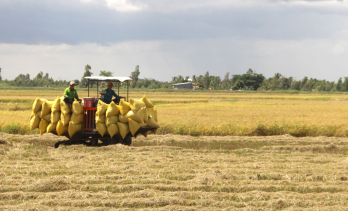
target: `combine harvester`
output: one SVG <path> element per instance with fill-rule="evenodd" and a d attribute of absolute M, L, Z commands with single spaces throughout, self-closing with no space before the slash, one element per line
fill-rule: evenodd
<path fill-rule="evenodd" d="M 63 99 L 58 97 L 55 101 L 49 101 L 41 99 L 36 99 L 33 106 L 33 111 L 31 116 L 30 127 L 32 129 L 39 128 L 41 134 L 50 132 L 59 136 L 66 136 L 69 140 L 60 141 L 55 144 L 55 148 L 58 148 L 60 144 L 66 145 L 81 144 L 92 146 L 100 146 L 120 143 L 126 145 L 131 145 L 132 141 L 132 137 L 136 137 L 140 135 L 146 136 L 151 130 L 154 134 L 159 127 L 157 120 L 157 112 L 156 107 L 145 96 L 139 100 L 129 99 L 129 85 L 132 78 L 126 77 L 113 77 L 92 76 L 87 77 L 88 97 L 84 97 L 83 104 L 81 104 L 76 100 L 73 105 L 71 110 Z M 126 83 L 127 87 L 127 97 L 117 105 L 114 103 L 106 104 L 102 101 L 106 90 L 98 91 L 99 85 L 110 82 L 116 84 L 117 93 L 119 94 L 121 83 Z M 97 85 L 97 97 L 99 93 L 101 98 L 90 97 L 90 85 Z"/>

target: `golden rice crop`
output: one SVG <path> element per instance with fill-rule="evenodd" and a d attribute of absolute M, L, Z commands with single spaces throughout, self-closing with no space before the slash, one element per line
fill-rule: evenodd
<path fill-rule="evenodd" d="M 314 136 L 324 135 L 333 136 L 346 136 L 348 133 L 348 103 L 345 101 L 308 101 L 298 100 L 294 101 L 284 100 L 255 100 L 231 102 L 224 101 L 204 103 L 184 104 L 179 106 L 175 104 L 170 104 L 158 106 L 158 110 L 159 122 L 162 127 L 158 132 L 167 133 L 173 133 L 195 135 L 266 135 L 289 134 L 301 136 L 309 135 Z"/>
<path fill-rule="evenodd" d="M 295 94 L 261 93 L 221 92 L 197 92 L 193 91 L 179 92 L 152 92 L 130 91 L 129 98 L 139 99 L 145 94 L 158 108 L 159 123 L 161 127 L 157 133 L 165 134 L 169 133 L 195 135 L 272 135 L 289 134 L 297 136 L 344 136 L 348 135 L 347 121 L 348 95 L 342 94 Z M 28 92 L 28 96 L 23 96 L 23 90 L 11 90 L 14 92 L 9 92 L 5 90 L 0 90 L 1 95 L 0 102 L 5 102 L 0 110 L 1 119 L 0 120 L 0 125 L 15 123 L 25 126 L 29 124 L 30 106 L 36 97 L 52 100 L 61 95 L 63 90 L 53 90 L 46 92 L 39 90 L 39 93 L 24 91 Z M 88 95 L 85 89 L 78 93 L 81 98 Z M 16 109 L 11 109 L 11 105 L 16 106 Z M 93 96 L 93 90 L 89 96 Z M 24 100 L 23 103 L 17 99 Z"/>

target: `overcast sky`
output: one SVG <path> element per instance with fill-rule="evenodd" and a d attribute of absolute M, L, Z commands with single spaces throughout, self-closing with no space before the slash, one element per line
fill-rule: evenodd
<path fill-rule="evenodd" d="M 173 76 L 181 75 L 185 76 L 202 75 L 207 71 L 211 74 L 223 78 L 227 71 L 232 74 L 244 74 L 249 68 L 270 78 L 278 72 L 287 77 L 293 76 L 297 80 L 307 77 L 335 81 L 342 77 L 348 77 L 348 0 L 58 0 L 0 0 L 0 65 L 2 78 L 11 80 L 20 74 L 30 74 L 32 79 L 41 71 L 56 80 L 61 79 L 70 80 L 81 79 L 86 64 L 91 65 L 93 74 L 98 76 L 101 70 L 112 71 L 114 76 L 130 76 L 136 65 L 140 65 L 140 78 L 151 78 L 162 81 L 170 81 Z"/>

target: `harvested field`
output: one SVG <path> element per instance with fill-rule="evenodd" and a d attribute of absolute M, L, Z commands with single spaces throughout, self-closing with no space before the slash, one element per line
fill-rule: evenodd
<path fill-rule="evenodd" d="M 138 137 L 130 147 L 118 144 L 104 147 L 87 147 L 82 145 L 60 146 L 57 150 L 52 147 L 55 142 L 63 139 L 50 134 L 38 135 L 12 135 L 0 132 L 0 209 L 17 210 L 25 209 L 54 210 L 107 210 L 111 209 L 130 210 L 236 210 L 347 210 L 348 172 L 347 165 L 348 138 L 310 137 L 295 138 L 289 135 L 277 136 L 248 137 L 236 136 L 201 136 L 197 137 L 174 135 L 151 135 L 147 137 Z"/>

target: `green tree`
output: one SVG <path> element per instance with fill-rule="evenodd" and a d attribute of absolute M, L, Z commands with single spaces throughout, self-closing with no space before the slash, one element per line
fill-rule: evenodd
<path fill-rule="evenodd" d="M 0 70 L 0 81 L 2 81 L 1 72 L 1 67 Z"/>
<path fill-rule="evenodd" d="M 253 71 L 250 67 L 246 73 L 247 74 L 253 74 L 254 71 Z"/>
<path fill-rule="evenodd" d="M 81 79 L 80 87 L 87 87 L 87 79 L 86 81 L 85 77 L 90 76 L 93 74 L 90 70 L 91 70 L 91 66 L 87 64 L 86 66 L 85 64 L 85 71 L 82 78 Z M 93 87 L 93 85 L 91 82 L 91 87 Z"/>
<path fill-rule="evenodd" d="M 342 77 L 340 77 L 337 83 L 336 88 L 337 91 L 342 91 L 343 88 Z"/>
<path fill-rule="evenodd" d="M 303 89 L 304 85 L 307 83 L 308 79 L 308 78 L 306 75 L 301 82 L 301 86 L 300 89 Z"/>
<path fill-rule="evenodd" d="M 210 76 L 210 87 L 214 89 L 214 90 L 219 89 L 220 89 L 221 84 L 221 80 L 220 76 Z"/>
<path fill-rule="evenodd" d="M 348 77 L 345 77 L 344 80 L 342 88 L 342 91 L 348 91 Z"/>
<path fill-rule="evenodd" d="M 131 72 L 131 76 L 130 77 L 132 80 L 132 88 L 136 87 L 136 85 L 138 81 L 140 73 L 139 69 L 139 65 L 138 64 L 135 68 L 135 71 Z"/>
<path fill-rule="evenodd" d="M 201 89 L 205 88 L 204 87 L 203 79 L 203 75 L 201 75 L 196 78 L 197 82 L 196 81 L 195 86 L 197 86 Z"/>
<path fill-rule="evenodd" d="M 221 85 L 222 89 L 230 89 L 230 79 L 229 78 L 230 72 L 226 72 L 226 73 L 223 80 Z"/>
<path fill-rule="evenodd" d="M 47 72 L 43 77 L 44 80 L 48 80 L 49 78 L 49 74 Z"/>
<path fill-rule="evenodd" d="M 202 80 L 203 84 L 205 89 L 209 89 L 210 85 L 210 80 L 209 71 L 207 71 L 203 77 Z"/>
<path fill-rule="evenodd" d="M 263 83 L 265 79 L 265 77 L 261 74 L 251 73 L 253 74 L 234 75 L 233 76 L 231 80 L 232 88 L 234 90 L 246 89 L 249 90 L 256 90 L 260 88 Z"/>
<path fill-rule="evenodd" d="M 42 79 L 43 77 L 43 73 L 44 72 L 40 71 L 35 78 L 36 79 Z"/>
<path fill-rule="evenodd" d="M 197 82 L 196 75 L 193 75 L 192 78 L 192 82 L 195 82 L 193 83 Z"/>
<path fill-rule="evenodd" d="M 104 70 L 105 71 L 101 70 L 99 74 L 99 76 L 103 76 L 110 77 L 114 74 L 112 72 Z"/>
<path fill-rule="evenodd" d="M 78 79 L 75 79 L 74 81 L 76 86 L 78 86 L 80 82 Z"/>

